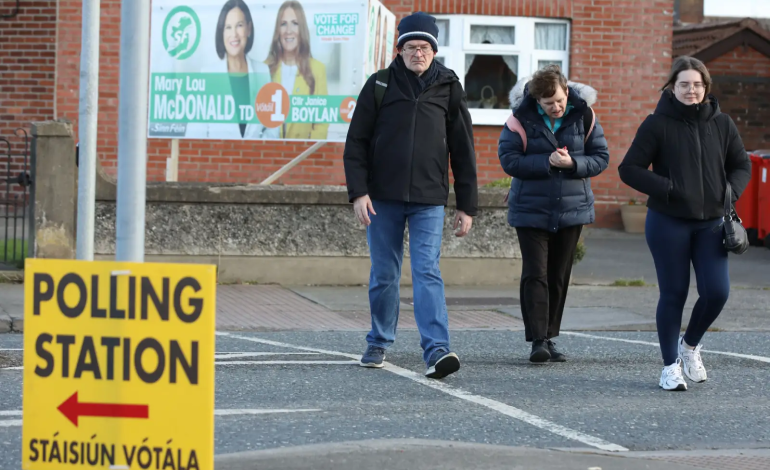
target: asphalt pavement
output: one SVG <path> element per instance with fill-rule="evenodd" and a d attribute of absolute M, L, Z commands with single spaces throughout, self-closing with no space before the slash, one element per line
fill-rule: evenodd
<path fill-rule="evenodd" d="M 217 469 L 242 468 L 262 460 L 261 468 L 357 468 L 367 454 L 376 462 L 388 462 L 405 439 L 430 440 L 422 455 L 436 451 L 443 456 L 436 461 L 455 462 L 445 468 L 469 468 L 451 456 L 459 450 L 446 451 L 447 441 L 506 447 L 490 454 L 486 448 L 467 449 L 468 455 L 497 455 L 473 468 L 500 468 L 502 456 L 535 449 L 561 450 L 549 453 L 541 468 L 582 468 L 571 452 L 612 452 L 616 457 L 646 451 L 729 449 L 759 450 L 770 448 L 770 384 L 767 379 L 770 368 L 770 338 L 764 333 L 714 332 L 706 336 L 704 358 L 711 377 L 705 384 L 690 384 L 690 390 L 683 393 L 663 392 L 656 386 L 662 366 L 654 333 L 570 333 L 558 338 L 557 345 L 569 355 L 569 363 L 531 366 L 521 331 L 456 331 L 452 333 L 453 347 L 461 357 L 462 369 L 441 382 L 424 378 L 417 332 L 403 331 L 388 354 L 385 370 L 363 369 L 354 363 L 365 345 L 363 332 L 290 332 L 268 333 L 224 332 L 217 337 L 216 418 L 215 452 L 222 460 Z M 0 468 L 17 468 L 20 457 L 21 427 L 12 423 L 21 419 L 22 370 L 0 370 Z M 360 446 L 336 467 L 320 465 L 330 457 L 322 452 L 309 461 L 312 449 L 300 459 L 274 453 L 276 449 L 298 446 L 351 443 Z M 6 355 L 20 357 L 20 351 L 6 351 L 22 347 L 21 335 L 0 335 L 0 347 Z M 638 468 L 627 465 L 612 466 L 600 462 L 595 468 Z M 402 456 L 422 454 L 412 445 Z M 362 441 L 379 441 L 374 447 L 362 445 Z M 269 454 L 242 454 L 267 449 Z M 278 365 L 262 361 L 288 361 Z M 633 465 L 643 462 L 635 457 Z"/>
<path fill-rule="evenodd" d="M 633 234 L 615 230 L 586 227 L 584 241 L 586 248 L 586 255 L 573 269 L 573 282 L 584 284 L 611 284 L 620 279 L 641 279 L 650 284 L 657 284 L 657 277 L 653 260 L 648 248 L 644 234 Z M 762 246 L 757 247 L 751 246 L 747 252 L 741 255 L 729 254 L 729 266 L 731 285 L 735 287 L 770 287 L 770 249 Z M 691 267 L 691 285 L 695 286 L 695 275 Z"/>
<path fill-rule="evenodd" d="M 535 366 L 527 361 L 529 346 L 523 339 L 517 284 L 468 288 L 446 288 L 453 348 L 461 357 L 461 371 L 440 381 L 426 379 L 414 320 L 411 288 L 403 286 L 398 338 L 387 354 L 385 369 L 375 370 L 358 367 L 369 319 L 366 286 L 222 286 L 218 288 L 215 435 L 216 470 L 408 468 L 423 469 L 659 469 L 768 470 L 770 459 L 770 249 L 753 247 L 746 255 L 730 257 L 732 291 L 725 309 L 704 339 L 704 359 L 710 378 L 705 384 L 690 384 L 688 392 L 664 392 L 657 387 L 662 364 L 654 326 L 658 291 L 654 267 L 643 236 L 610 231 L 587 231 L 587 255 L 575 268 L 558 347 L 568 354 L 568 363 Z M 0 334 L 0 470 L 20 468 L 23 334 Z M 23 285 L 0 284 L 0 330 L 23 332 Z M 687 322 L 698 293 L 693 278 L 682 324 Z M 620 279 L 644 279 L 644 287 L 611 287 Z"/>

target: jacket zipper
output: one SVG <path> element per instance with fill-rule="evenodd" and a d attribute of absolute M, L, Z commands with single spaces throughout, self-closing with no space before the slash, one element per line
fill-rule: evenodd
<path fill-rule="evenodd" d="M 701 207 L 701 215 L 700 219 L 703 220 L 705 217 L 705 207 L 704 172 L 703 152 L 701 138 L 700 140 L 699 124 L 697 120 L 694 125 L 696 136 L 697 145 L 698 153 L 698 161 L 700 165 L 701 174 L 700 183 Z"/>
<path fill-rule="evenodd" d="M 406 202 L 410 202 L 413 177 L 414 158 L 415 144 L 415 138 L 416 116 L 419 104 L 419 96 L 416 96 L 413 112 L 411 131 L 411 135 L 412 147 L 410 154 L 410 171 L 407 189 L 407 193 Z"/>
<path fill-rule="evenodd" d="M 412 148 L 410 154 L 410 160 L 409 165 L 410 171 L 407 190 L 406 202 L 410 202 L 413 177 L 415 142 L 415 137 L 416 117 L 419 104 L 420 96 L 429 90 L 429 89 L 444 83 L 438 81 L 427 87 L 419 94 L 415 98 L 415 102 L 412 119 L 411 134 Z M 408 83 L 409 78 L 405 77 Z M 406 72 L 404 72 L 405 76 Z"/>

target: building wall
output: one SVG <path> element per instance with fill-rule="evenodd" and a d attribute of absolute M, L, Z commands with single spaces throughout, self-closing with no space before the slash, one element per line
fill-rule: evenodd
<path fill-rule="evenodd" d="M 593 85 L 600 93 L 595 109 L 610 142 L 611 164 L 606 173 L 594 179 L 593 186 L 597 199 L 597 223 L 602 226 L 621 226 L 617 203 L 636 195 L 618 180 L 617 167 L 629 145 L 640 122 L 654 107 L 657 100 L 656 89 L 660 87 L 670 66 L 673 0 L 482 0 L 471 2 L 452 0 L 385 0 L 384 4 L 400 18 L 416 10 L 437 13 L 555 17 L 572 19 L 571 54 L 571 79 Z M 181 181 L 223 181 L 255 183 L 261 181 L 308 147 L 309 143 L 276 143 L 181 140 L 180 144 L 179 177 Z M 119 30 L 120 0 L 102 0 L 99 140 L 98 149 L 101 163 L 114 173 L 117 163 L 117 137 Z M 81 27 L 80 0 L 59 0 L 57 114 L 77 122 L 79 56 Z M 278 184 L 344 184 L 341 144 L 326 144 L 322 149 L 279 179 Z M 506 176 L 499 168 L 496 146 L 501 127 L 476 126 L 474 130 L 478 161 L 479 183 L 483 184 Z M 171 153 L 170 140 L 149 139 L 148 180 L 164 180 L 165 160 Z"/>
<path fill-rule="evenodd" d="M 48 120 L 54 118 L 56 41 L 56 0 L 40 1 L 22 1 L 18 14 L 9 18 L 0 18 L 0 137 L 9 141 L 12 146 L 11 176 L 16 177 L 22 168 L 24 147 L 22 135 L 15 132 L 20 128 L 30 132 L 30 122 Z M 7 188 L 4 181 L 8 176 L 8 150 L 5 142 L 0 142 L 0 201 L 6 200 Z M 0 15 L 11 15 L 15 10 L 16 0 L 0 0 Z M 19 194 L 20 188 L 13 184 L 10 189 L 11 194 Z"/>
<path fill-rule="evenodd" d="M 683 23 L 701 23 L 704 19 L 704 0 L 678 0 L 679 6 L 679 20 Z"/>
<path fill-rule="evenodd" d="M 744 145 L 748 151 L 770 148 L 770 78 L 770 58 L 752 48 L 739 47 L 706 64 L 714 82 L 712 93 L 716 96 L 719 101 L 721 110 L 731 116 L 735 122 L 743 140 Z"/>

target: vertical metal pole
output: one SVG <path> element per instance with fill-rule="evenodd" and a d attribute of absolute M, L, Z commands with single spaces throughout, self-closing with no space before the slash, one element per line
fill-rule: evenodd
<path fill-rule="evenodd" d="M 97 151 L 98 93 L 99 70 L 100 0 L 82 0 L 82 32 L 80 66 L 80 95 L 78 128 L 80 153 L 78 165 L 78 201 L 76 245 L 77 259 L 92 261 L 94 256 L 94 230 Z"/>
<path fill-rule="evenodd" d="M 120 51 L 118 165 L 116 225 L 116 261 L 144 262 L 147 147 L 147 132 L 150 14 L 150 0 L 123 0 L 121 4 L 121 40 Z"/>

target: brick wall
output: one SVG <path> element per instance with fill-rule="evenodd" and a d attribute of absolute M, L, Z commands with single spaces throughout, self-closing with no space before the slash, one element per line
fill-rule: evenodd
<path fill-rule="evenodd" d="M 635 195 L 617 178 L 617 167 L 643 118 L 654 109 L 659 88 L 670 66 L 673 0 L 480 0 L 469 2 L 454 0 L 385 0 L 386 6 L 400 18 L 414 11 L 420 10 L 434 13 L 558 17 L 572 19 L 571 56 L 571 79 L 588 83 L 599 90 L 599 101 L 595 107 L 610 142 L 611 165 L 605 174 L 594 180 L 593 185 L 597 198 L 597 223 L 602 226 L 621 226 L 617 203 Z M 203 141 L 181 140 L 179 174 L 181 181 L 216 181 L 259 182 L 307 148 L 309 143 L 264 144 L 259 142 Z M 111 171 L 115 171 L 117 154 L 117 115 L 120 0 L 102 0 L 102 32 L 100 93 L 99 152 L 101 161 Z M 77 121 L 77 110 L 80 33 L 80 0 L 60 0 L 58 40 L 59 48 L 57 92 L 57 110 L 59 115 Z M 286 184 L 344 184 L 341 144 L 327 144 L 317 153 L 282 177 L 278 182 Z M 500 128 L 476 126 L 474 130 L 481 184 L 503 177 L 496 151 Z M 170 140 L 149 139 L 148 180 L 164 179 L 165 160 L 170 154 Z"/>
<path fill-rule="evenodd" d="M 722 111 L 730 115 L 736 123 L 747 151 L 770 148 L 770 86 L 770 58 L 752 48 L 739 47 L 706 64 L 714 81 L 713 93 L 719 100 Z"/>
<path fill-rule="evenodd" d="M 9 18 L 0 18 L 0 137 L 7 139 L 12 145 L 11 176 L 15 177 L 21 171 L 23 163 L 24 139 L 15 133 L 19 127 L 29 132 L 30 122 L 52 119 L 54 114 L 55 63 L 56 51 L 56 0 L 45 1 L 23 1 L 17 15 Z M 0 202 L 6 198 L 7 187 L 4 181 L 8 176 L 8 152 L 5 142 L 0 143 Z M 16 0 L 0 0 L 0 15 L 10 15 L 15 11 Z M 10 189 L 11 193 L 18 194 L 21 188 L 13 184 Z"/>

